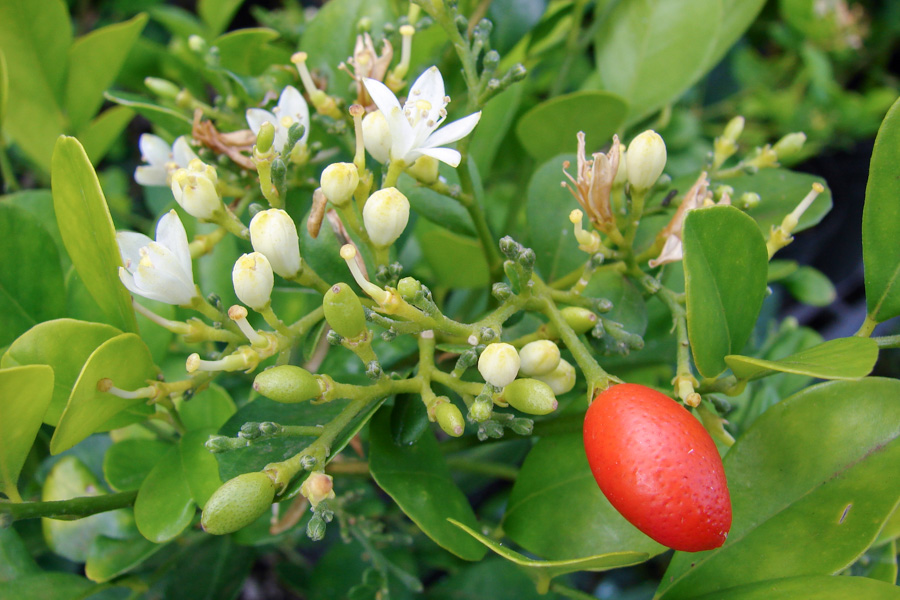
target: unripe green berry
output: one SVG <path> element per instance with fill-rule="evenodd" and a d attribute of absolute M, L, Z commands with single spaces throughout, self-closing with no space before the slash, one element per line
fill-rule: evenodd
<path fill-rule="evenodd" d="M 323 306 L 325 318 L 331 328 L 340 335 L 346 338 L 354 339 L 365 333 L 366 329 L 365 313 L 358 297 L 352 289 L 346 283 L 339 283 L 332 286 L 326 293 L 323 299 Z"/>
<path fill-rule="evenodd" d="M 461 412 L 456 405 L 451 402 L 447 401 L 440 404 L 436 407 L 434 412 L 436 420 L 443 431 L 449 435 L 457 438 L 463 434 L 465 425 L 463 417 Z"/>
<path fill-rule="evenodd" d="M 519 350 L 520 362 L 520 374 L 527 376 L 536 376 L 549 374 L 558 366 L 560 359 L 560 353 L 559 349 L 555 343 L 549 340 L 539 340 L 528 343 Z"/>
<path fill-rule="evenodd" d="M 261 126 L 257 135 L 256 150 L 261 153 L 267 153 L 272 147 L 274 142 L 275 130 L 274 124 L 266 121 Z"/>
<path fill-rule="evenodd" d="M 527 414 L 544 415 L 554 411 L 558 405 L 555 395 L 549 385 L 537 379 L 519 379 L 506 386 L 503 393 L 503 400 L 515 408 Z"/>
<path fill-rule="evenodd" d="M 252 387 L 263 396 L 280 403 L 294 403 L 303 402 L 317 397 L 323 392 L 317 377 L 301 367 L 290 365 L 282 365 L 264 370 L 257 375 Z"/>
<path fill-rule="evenodd" d="M 266 512 L 271 505 L 275 495 L 276 485 L 265 473 L 255 472 L 240 475 L 230 480 L 217 489 L 209 499 L 202 510 L 201 526 L 208 534 L 221 535 L 237 531 L 250 524 Z"/>

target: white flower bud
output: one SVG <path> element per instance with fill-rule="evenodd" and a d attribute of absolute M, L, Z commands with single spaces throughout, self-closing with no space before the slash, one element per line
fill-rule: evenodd
<path fill-rule="evenodd" d="M 390 157 L 390 151 L 392 143 L 392 139 L 390 129 L 387 121 L 381 111 L 375 111 L 365 116 L 362 122 L 363 141 L 366 149 L 373 158 L 380 163 L 385 163 Z"/>
<path fill-rule="evenodd" d="M 624 145 L 620 145 L 619 150 L 619 161 L 617 171 L 613 183 L 613 187 L 623 187 L 627 180 L 627 164 L 626 149 Z"/>
<path fill-rule="evenodd" d="M 571 391 L 574 387 L 576 380 L 576 373 L 574 367 L 564 359 L 561 359 L 556 369 L 548 374 L 534 377 L 547 384 L 557 396 Z"/>
<path fill-rule="evenodd" d="M 520 365 L 520 359 L 515 347 L 507 343 L 499 342 L 488 345 L 479 357 L 478 370 L 486 382 L 496 387 L 502 388 L 511 383 L 517 376 Z"/>
<path fill-rule="evenodd" d="M 212 220 L 222 209 L 222 201 L 216 189 L 217 176 L 214 168 L 196 158 L 191 160 L 187 169 L 180 169 L 173 175 L 171 187 L 176 202 L 190 215 L 202 220 Z"/>
<path fill-rule="evenodd" d="M 520 370 L 521 374 L 530 377 L 549 374 L 556 369 L 560 361 L 560 353 L 559 349 L 555 343 L 549 340 L 538 340 L 527 344 L 519 350 L 520 362 Z"/>
<path fill-rule="evenodd" d="M 801 150 L 806 141 L 806 135 L 802 132 L 794 132 L 788 134 L 783 137 L 774 145 L 773 149 L 779 160 L 787 160 L 797 155 Z"/>
<path fill-rule="evenodd" d="M 312 472 L 301 486 L 301 495 L 308 499 L 312 507 L 315 508 L 323 501 L 335 498 L 335 493 L 333 490 L 333 478 L 321 472 Z"/>
<path fill-rule="evenodd" d="M 395 188 L 391 187 L 380 190 L 371 195 L 366 202 L 363 211 L 363 218 L 366 230 L 371 240 L 376 246 L 383 247 L 389 246 L 394 243 L 403 231 L 408 223 L 410 207 L 409 202 L 405 195 Z"/>
<path fill-rule="evenodd" d="M 233 284 L 235 292 L 240 301 L 255 310 L 262 310 L 269 302 L 274 283 L 274 277 L 271 265 L 265 256 L 257 251 L 241 256 L 236 262 L 233 268 L 232 275 Z"/>
<path fill-rule="evenodd" d="M 648 130 L 636 136 L 628 147 L 628 159 L 626 168 L 628 180 L 633 188 L 637 190 L 646 190 L 652 187 L 662 173 L 665 166 L 667 157 L 665 144 L 661 136 L 654 131 Z"/>
<path fill-rule="evenodd" d="M 295 225 L 289 214 L 280 209 L 269 209 L 257 213 L 252 219 L 249 227 L 252 245 L 255 251 L 262 253 L 268 260 L 273 271 L 284 278 L 292 278 L 300 271 L 301 261 L 299 246 L 299 239 Z"/>
<path fill-rule="evenodd" d="M 333 204 L 337 206 L 344 206 L 352 197 L 356 189 L 359 182 L 359 177 L 357 167 L 352 163 L 333 163 L 324 169 L 321 175 L 320 182 L 321 188 L 327 199 Z"/>

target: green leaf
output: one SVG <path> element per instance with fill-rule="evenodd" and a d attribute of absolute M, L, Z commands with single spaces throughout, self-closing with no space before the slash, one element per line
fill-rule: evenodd
<path fill-rule="evenodd" d="M 721 20 L 716 31 L 717 35 L 715 44 L 711 52 L 707 57 L 707 61 L 703 69 L 704 73 L 714 67 L 724 57 L 728 50 L 732 47 L 755 20 L 765 4 L 765 0 L 722 0 Z"/>
<path fill-rule="evenodd" d="M 579 560 L 584 557 L 630 552 L 652 556 L 663 552 L 665 548 L 652 540 L 624 519 L 612 506 L 600 490 L 591 472 L 584 450 L 581 434 L 564 434 L 541 438 L 528 455 L 512 488 L 503 522 L 503 529 L 507 536 L 527 550 L 537 555 L 558 561 Z"/>
<path fill-rule="evenodd" d="M 533 583 L 522 569 L 510 561 L 491 556 L 482 561 L 465 566 L 439 581 L 428 590 L 427 600 L 454 600 L 484 598 L 513 598 L 517 600 L 548 600 L 547 596 L 538 593 Z"/>
<path fill-rule="evenodd" d="M 892 585 L 896 584 L 898 572 L 898 561 L 896 539 L 888 543 L 880 546 L 871 548 L 850 567 L 848 574 L 886 582 Z"/>
<path fill-rule="evenodd" d="M 93 352 L 85 363 L 69 397 L 65 410 L 50 442 L 51 454 L 63 452 L 102 428 L 121 412 L 132 407 L 146 404 L 146 398 L 131 399 L 121 398 L 110 393 L 99 391 L 96 386 L 101 379 L 112 378 L 114 385 L 122 390 L 134 390 L 145 386 L 148 380 L 153 379 L 156 372 L 147 347 L 137 335 L 126 333 L 107 340 Z"/>
<path fill-rule="evenodd" d="M 497 542 L 450 518 L 450 522 L 466 532 L 497 554 L 522 567 L 537 583 L 539 591 L 547 592 L 550 580 L 558 576 L 579 571 L 603 571 L 638 564 L 646 561 L 649 557 L 648 553 L 634 552 L 619 552 L 566 560 L 544 561 L 529 558 L 504 546 Z"/>
<path fill-rule="evenodd" d="M 721 0 L 693 0 L 675 3 L 664 0 L 636 0 L 617 4 L 606 17 L 595 38 L 595 56 L 597 68 L 605 89 L 622 97 L 629 105 L 628 122 L 633 123 L 677 98 L 700 78 L 712 65 L 708 63 L 717 45 L 716 34 L 722 15 L 723 8 Z"/>
<path fill-rule="evenodd" d="M 183 477 L 190 489 L 194 501 L 198 506 L 203 507 L 209 498 L 223 483 L 219 476 L 218 464 L 214 455 L 205 447 L 205 443 L 211 434 L 216 433 L 214 428 L 191 431 L 185 434 L 180 441 L 178 446 L 180 454 Z"/>
<path fill-rule="evenodd" d="M 38 3 L 20 2 L 5 0 L 0 3 L 0 47 L 5 55 L 9 90 L 6 118 L 3 122 L 4 131 L 12 137 L 27 156 L 45 171 L 50 170 L 53 147 L 57 137 L 64 131 L 64 119 L 60 105 L 66 74 L 67 54 L 72 38 L 70 20 L 65 3 L 61 0 L 48 0 Z"/>
<path fill-rule="evenodd" d="M 613 306 L 611 310 L 602 316 L 621 324 L 626 331 L 643 336 L 647 329 L 648 319 L 646 304 L 642 293 L 627 277 L 613 270 L 601 270 L 595 272 L 585 289 L 583 295 L 590 298 L 601 298 L 609 300 Z M 592 342 L 596 339 L 591 337 Z"/>
<path fill-rule="evenodd" d="M 800 598 L 814 598 L 818 600 L 845 600 L 852 598 L 870 600 L 897 600 L 900 596 L 900 589 L 895 586 L 861 577 L 829 576 L 801 576 L 765 581 L 749 585 L 731 588 L 721 592 L 690 597 L 699 600 L 794 600 Z"/>
<path fill-rule="evenodd" d="M 57 220 L 63 241 L 74 266 L 91 295 L 109 319 L 110 323 L 127 332 L 136 331 L 136 322 L 130 296 L 118 278 L 118 268 L 123 265 L 115 237 L 115 231 L 105 199 L 95 172 L 81 144 L 73 137 L 60 137 L 53 152 L 52 189 Z"/>
<path fill-rule="evenodd" d="M 21 365 L 48 365 L 52 367 L 54 375 L 52 400 L 43 417 L 45 423 L 56 426 L 65 408 L 72 390 L 85 363 L 97 347 L 123 332 L 109 325 L 68 319 L 58 319 L 40 323 L 16 339 L 0 359 L 0 367 L 4 368 Z"/>
<path fill-rule="evenodd" d="M 384 409 L 375 415 L 370 426 L 370 448 L 369 465 L 373 479 L 397 504 L 403 511 L 425 534 L 442 547 L 465 560 L 480 560 L 487 552 L 483 546 L 448 521 L 452 519 L 474 528 L 478 527 L 475 515 L 466 497 L 455 484 L 434 436 L 429 432 L 421 436 L 415 445 L 398 446 L 394 443 L 390 428 L 390 411 Z"/>
<path fill-rule="evenodd" d="M 801 266 L 788 276 L 780 280 L 791 295 L 801 302 L 814 306 L 826 306 L 832 303 L 836 298 L 836 291 L 834 286 L 825 274 L 810 266 Z"/>
<path fill-rule="evenodd" d="M 192 121 L 186 116 L 174 110 L 154 104 L 146 98 L 139 95 L 125 92 L 119 91 L 115 92 L 107 92 L 103 95 L 107 100 L 132 109 L 168 134 L 173 139 L 181 135 L 189 135 L 192 128 Z"/>
<path fill-rule="evenodd" d="M 750 337 L 765 296 L 768 260 L 765 242 L 753 220 L 736 208 L 729 206 L 717 206 L 688 212 L 684 225 L 684 264 L 688 332 L 695 363 L 699 372 L 705 377 L 714 377 L 726 369 L 724 357 L 741 351 Z"/>
<path fill-rule="evenodd" d="M 400 394 L 395 397 L 394 404 L 391 410 L 391 431 L 394 442 L 399 445 L 414 445 L 422 435 L 430 426 L 427 410 L 424 403 L 418 394 Z"/>
<path fill-rule="evenodd" d="M 139 531 L 147 539 L 156 543 L 162 543 L 177 537 L 191 522 L 197 510 L 190 487 L 184 477 L 179 447 L 172 447 L 150 472 L 140 487 L 134 506 L 134 517 Z"/>
<path fill-rule="evenodd" d="M 601 148 L 609 143 L 613 134 L 621 128 L 629 106 L 622 97 L 613 93 L 601 91 L 580 91 L 550 99 L 532 108 L 518 120 L 516 131 L 519 141 L 530 155 L 539 161 L 545 161 L 561 153 L 570 152 L 577 146 L 576 134 L 580 131 L 585 132 L 588 148 Z"/>
<path fill-rule="evenodd" d="M 0 129 L 2 129 L 5 118 L 9 95 L 9 83 L 8 68 L 6 62 L 5 54 L 0 47 Z"/>
<path fill-rule="evenodd" d="M 212 35 L 217 35 L 226 29 L 244 0 L 199 0 L 197 4 L 197 12 L 208 28 Z"/>
<path fill-rule="evenodd" d="M 5 582 L 28 576 L 34 573 L 39 573 L 40 569 L 20 536 L 14 527 L 0 527 L 0 587 Z"/>
<path fill-rule="evenodd" d="M 725 544 L 720 549 L 699 553 L 675 553 L 658 594 L 667 600 L 691 598 L 733 587 L 785 577 L 832 574 L 848 566 L 871 544 L 896 505 L 900 492 L 896 478 L 891 477 L 900 459 L 900 405 L 895 401 L 900 395 L 900 381 L 874 378 L 851 382 L 835 381 L 810 387 L 770 408 L 743 434 L 723 459 L 731 494 L 734 522 Z"/>
<path fill-rule="evenodd" d="M 745 379 L 756 379 L 778 372 L 799 374 L 822 379 L 849 380 L 859 379 L 869 374 L 872 370 L 878 357 L 878 345 L 872 338 L 851 337 L 831 340 L 816 346 L 776 360 L 769 360 L 737 355 L 726 356 L 724 360 L 738 378 Z"/>
<path fill-rule="evenodd" d="M 45 365 L 30 365 L 3 369 L 0 369 L 0 438 L 3 442 L 0 446 L 0 488 L 11 500 L 20 500 L 16 485 L 19 475 L 40 428 L 44 414 L 51 400 L 53 388 L 53 370 Z"/>
<path fill-rule="evenodd" d="M 235 414 L 236 410 L 235 404 L 225 389 L 216 384 L 211 384 L 208 388 L 194 395 L 187 401 L 183 401 L 179 407 L 179 414 L 184 425 L 188 431 L 211 428 L 217 430 L 225 424 L 231 416 Z"/>
<path fill-rule="evenodd" d="M 209 536 L 206 540 L 192 547 L 180 559 L 172 572 L 163 596 L 169 600 L 233 600 L 238 597 L 253 564 L 255 555 L 252 549 L 236 545 L 230 536 Z"/>
<path fill-rule="evenodd" d="M 897 183 L 900 178 L 897 150 L 900 145 L 900 99 L 891 106 L 878 132 L 871 159 L 863 215 L 863 259 L 865 267 L 865 283 L 868 318 L 877 322 L 881 322 L 900 314 L 900 200 Z"/>
<path fill-rule="evenodd" d="M 150 439 L 126 439 L 114 444 L 106 451 L 103 461 L 103 473 L 106 480 L 115 491 L 130 491 L 140 489 L 142 483 L 157 464 L 168 453 L 172 446 L 162 441 Z"/>
<path fill-rule="evenodd" d="M 794 233 L 808 229 L 818 224 L 832 208 L 832 195 L 824 179 L 811 175 L 777 168 L 761 170 L 755 174 L 729 178 L 726 183 L 735 189 L 733 197 L 738 198 L 745 192 L 754 192 L 760 195 L 760 203 L 746 212 L 756 220 L 764 234 L 768 235 L 771 227 L 780 225 L 785 216 L 792 212 L 810 191 L 813 183 L 820 183 L 825 189 L 810 206 L 801 217 Z M 682 191 L 687 190 L 691 182 L 687 182 Z"/>
<path fill-rule="evenodd" d="M 80 600 L 86 597 L 95 585 L 86 579 L 73 574 L 60 572 L 43 572 L 0 584 L 0 596 L 6 600 L 33 600 L 37 598 L 44 600 Z"/>
<path fill-rule="evenodd" d="M 467 211 L 458 201 L 418 184 L 410 176 L 403 174 L 398 181 L 398 189 L 406 195 L 415 214 L 453 233 L 465 236 L 472 237 L 476 234 L 473 222 Z"/>
<path fill-rule="evenodd" d="M 2 203 L 0 207 L 0 255 L 6 258 L 0 273 L 0 346 L 7 345 L 29 328 L 43 321 L 60 317 L 65 314 L 64 284 L 59 255 L 52 237 L 35 218 L 20 208 Z"/>
<path fill-rule="evenodd" d="M 220 65 L 227 70 L 240 75 L 255 76 L 261 75 L 266 68 L 273 64 L 289 62 L 290 54 L 269 44 L 280 36 L 277 31 L 265 28 L 246 28 L 224 34 L 215 40 L 214 45 L 219 49 Z"/>
<path fill-rule="evenodd" d="M 94 541 L 87 557 L 85 568 L 85 574 L 90 580 L 100 583 L 106 582 L 124 573 L 131 571 L 164 547 L 166 545 L 154 543 L 139 537 L 130 539 L 117 539 L 99 535 Z"/>
<path fill-rule="evenodd" d="M 140 14 L 127 21 L 103 27 L 77 39 L 68 50 L 68 73 L 65 96 L 65 106 L 70 125 L 73 129 L 78 130 L 94 116 L 102 104 L 104 91 L 112 84 L 121 68 L 131 48 L 143 29 L 147 21 L 147 15 Z"/>
<path fill-rule="evenodd" d="M 491 167 L 502 144 L 513 122 L 525 91 L 526 85 L 522 83 L 512 85 L 506 90 L 491 99 L 482 110 L 482 115 L 472 135 L 472 140 L 470 144 L 470 153 L 477 166 L 479 173 L 486 177 L 490 173 Z"/>
<path fill-rule="evenodd" d="M 416 222 L 415 234 L 426 263 L 432 268 L 435 277 L 442 285 L 457 288 L 479 288 L 488 284 L 490 279 L 489 268 L 480 243 L 477 239 L 456 234 L 425 219 Z M 465 268 L 458 267 L 465 264 Z"/>
<path fill-rule="evenodd" d="M 124 106 L 116 106 L 105 111 L 83 127 L 78 133 L 78 137 L 83 145 L 86 153 L 93 164 L 98 164 L 107 153 L 115 141 L 119 139 L 124 130 L 134 117 L 135 113 L 132 109 Z"/>

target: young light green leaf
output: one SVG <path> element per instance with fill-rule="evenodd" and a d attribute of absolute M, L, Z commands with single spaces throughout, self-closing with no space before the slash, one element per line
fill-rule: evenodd
<path fill-rule="evenodd" d="M 523 83 L 513 85 L 490 100 L 484 107 L 478 125 L 472 134 L 472 141 L 470 145 L 471 156 L 476 164 L 479 172 L 485 177 L 489 175 L 492 164 L 512 124 L 527 86 Z"/>
<path fill-rule="evenodd" d="M 869 374 L 872 370 L 878 357 L 878 344 L 870 338 L 852 337 L 831 340 L 816 346 L 776 360 L 772 360 L 736 355 L 725 356 L 725 361 L 737 377 L 744 379 L 757 379 L 778 372 L 799 374 L 822 379 L 847 380 L 859 379 Z"/>
<path fill-rule="evenodd" d="M 451 519 L 473 528 L 478 528 L 477 520 L 468 500 L 455 484 L 433 434 L 427 432 L 413 445 L 400 446 L 394 443 L 391 433 L 389 410 L 382 410 L 373 417 L 370 427 L 370 470 L 375 481 L 419 527 L 427 535 L 439 545 L 465 560 L 480 560 L 487 550 L 478 542 L 447 521 Z"/>
<path fill-rule="evenodd" d="M 888 112 L 877 134 L 870 165 L 862 223 L 866 297 L 869 320 L 881 322 L 900 314 L 900 194 L 897 183 L 900 173 L 897 151 L 900 146 L 900 99 L 898 99 Z"/>
<path fill-rule="evenodd" d="M 188 431 L 211 428 L 217 430 L 225 424 L 236 411 L 235 405 L 227 391 L 217 384 L 211 384 L 208 388 L 194 395 L 187 401 L 182 401 L 178 408 L 182 422 Z"/>
<path fill-rule="evenodd" d="M 723 460 L 730 487 L 734 521 L 727 540 L 721 548 L 701 553 L 675 553 L 657 596 L 670 600 L 695 598 L 714 591 L 732 599 L 721 590 L 785 577 L 832 574 L 848 566 L 871 544 L 894 509 L 900 491 L 892 474 L 900 456 L 900 405 L 895 401 L 900 395 L 900 380 L 873 378 L 856 381 L 833 381 L 810 387 L 771 407 L 741 436 Z"/>
<path fill-rule="evenodd" d="M 167 546 L 163 544 L 157 544 L 140 537 L 129 539 L 117 539 L 101 535 L 94 540 L 87 557 L 85 568 L 85 574 L 90 580 L 100 583 L 106 582 L 137 567 L 157 552 Z"/>
<path fill-rule="evenodd" d="M 88 123 L 79 131 L 77 136 L 83 145 L 86 153 L 93 164 L 97 164 L 106 154 L 112 145 L 116 141 L 133 118 L 135 114 L 133 110 L 124 106 L 115 106 L 105 111 Z"/>
<path fill-rule="evenodd" d="M 832 303 L 836 297 L 836 291 L 834 286 L 825 274 L 810 266 L 801 266 L 788 276 L 780 280 L 791 295 L 801 302 L 814 306 L 826 306 Z"/>
<path fill-rule="evenodd" d="M 184 479 L 187 483 L 195 503 L 200 507 L 204 506 L 209 498 L 223 483 L 219 476 L 218 464 L 215 457 L 205 446 L 205 442 L 216 432 L 215 427 L 190 431 L 183 436 L 178 445 Z"/>
<path fill-rule="evenodd" d="M 171 448 L 171 444 L 159 440 L 149 439 L 126 439 L 112 445 L 106 452 L 103 459 L 103 474 L 108 484 L 116 491 L 129 491 L 138 490 L 146 477 Z"/>
<path fill-rule="evenodd" d="M 162 543 L 177 537 L 190 523 L 196 513 L 196 506 L 182 467 L 179 447 L 172 447 L 150 472 L 140 487 L 134 506 L 134 516 L 139 531 L 147 539 L 156 543 Z"/>
<path fill-rule="evenodd" d="M 134 390 L 145 386 L 155 376 L 155 368 L 146 345 L 137 335 L 126 333 L 107 340 L 92 353 L 85 363 L 69 397 L 65 410 L 50 442 L 51 454 L 57 454 L 68 449 L 95 432 L 104 428 L 111 419 L 123 411 L 147 403 L 143 398 L 129 399 L 116 396 L 109 392 L 99 391 L 97 385 L 103 378 L 111 378 L 115 386 L 124 390 Z"/>
<path fill-rule="evenodd" d="M 16 367 L 0 369 L 0 438 L 3 442 L 0 446 L 0 488 L 11 500 L 20 500 L 17 488 L 18 477 L 41 425 L 44 413 L 49 405 L 52 396 L 54 376 L 53 369 L 45 365 L 28 365 Z"/>
<path fill-rule="evenodd" d="M 5 582 L 27 576 L 41 571 L 16 529 L 12 527 L 0 527 L 0 585 Z"/>
<path fill-rule="evenodd" d="M 764 234 L 767 236 L 772 226 L 780 225 L 785 216 L 795 209 L 811 189 L 814 182 L 823 185 L 824 189 L 801 217 L 794 233 L 808 229 L 818 224 L 831 209 L 833 203 L 831 192 L 824 179 L 806 173 L 802 173 L 779 168 L 761 170 L 755 174 L 738 176 L 727 180 L 728 185 L 734 188 L 734 199 L 747 192 L 759 193 L 760 203 L 746 212 L 756 220 Z"/>
<path fill-rule="evenodd" d="M 215 36 L 225 30 L 244 0 L 199 0 L 197 4 L 197 12 L 208 28 L 211 35 Z"/>
<path fill-rule="evenodd" d="M 181 135 L 190 134 L 192 126 L 191 120 L 183 114 L 171 109 L 153 104 L 146 98 L 136 94 L 116 91 L 118 92 L 107 92 L 103 95 L 107 100 L 132 109 L 168 134 L 173 139 Z"/>
<path fill-rule="evenodd" d="M 705 377 L 714 377 L 726 369 L 724 357 L 742 350 L 752 332 L 765 295 L 768 260 L 765 242 L 754 220 L 732 206 L 717 206 L 688 212 L 685 219 L 683 237 L 685 282 L 688 332 L 695 363 L 699 372 Z"/>
<path fill-rule="evenodd" d="M 129 293 L 119 280 L 118 269 L 122 264 L 111 217 L 96 175 L 88 157 L 78 140 L 71 137 L 62 137 L 57 141 L 53 154 L 51 181 L 56 216 L 62 238 L 69 255 L 82 280 L 94 299 L 110 320 L 111 324 L 127 332 L 136 331 L 137 327 Z"/>
<path fill-rule="evenodd" d="M 621 96 L 606 91 L 580 91 L 550 99 L 529 110 L 517 121 L 516 132 L 520 142 L 531 156 L 540 161 L 545 161 L 561 153 L 573 151 L 576 147 L 576 135 L 580 130 L 585 133 L 589 152 L 610 144 L 612 136 L 623 124 L 629 106 Z M 563 165 L 557 164 L 557 171 Z"/>
<path fill-rule="evenodd" d="M 835 576 L 819 576 L 803 576 L 763 581 L 758 583 L 734 587 L 719 592 L 690 597 L 696 600 L 795 600 L 799 598 L 814 598 L 818 600 L 846 600 L 852 598 L 871 600 L 900 600 L 900 589 L 893 585 L 861 577 Z"/>
<path fill-rule="evenodd" d="M 434 272 L 435 276 L 444 285 L 459 288 L 476 288 L 486 286 L 489 281 L 489 269 L 480 243 L 477 239 L 456 234 L 425 219 L 416 222 L 415 234 L 425 260 Z M 466 265 L 465 269 L 458 269 L 460 264 Z"/>

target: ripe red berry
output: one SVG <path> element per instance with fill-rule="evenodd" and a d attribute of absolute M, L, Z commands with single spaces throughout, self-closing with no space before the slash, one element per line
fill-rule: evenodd
<path fill-rule="evenodd" d="M 611 504 L 631 523 L 654 540 L 673 549 L 692 552 L 717 548 L 724 543 L 732 521 L 731 504 L 722 462 L 714 442 L 699 421 L 674 400 L 652 389 L 636 384 L 619 384 L 599 394 L 589 408 L 584 422 L 584 441 L 587 458 L 597 483 Z"/>

